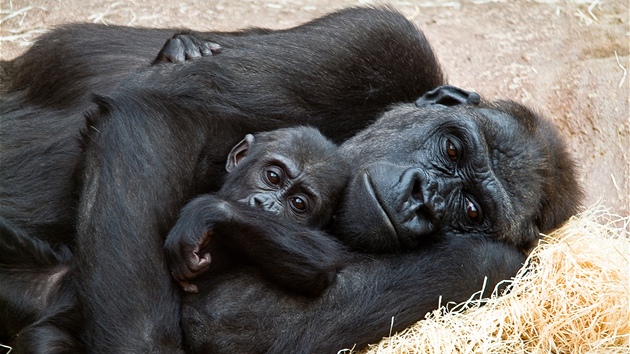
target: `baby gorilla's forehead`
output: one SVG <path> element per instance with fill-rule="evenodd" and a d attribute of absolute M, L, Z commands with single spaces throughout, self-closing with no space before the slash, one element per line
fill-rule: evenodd
<path fill-rule="evenodd" d="M 294 149 L 286 150 L 284 156 L 288 157 L 286 162 L 292 166 L 287 166 L 288 173 L 295 173 L 291 177 L 296 178 L 296 182 L 309 186 L 308 187 L 316 197 L 326 203 L 332 199 L 337 199 L 337 195 L 341 193 L 349 176 L 349 169 L 348 165 L 342 157 L 338 148 L 334 145 L 322 144 L 321 140 L 304 139 L 299 142 L 294 144 Z"/>
<path fill-rule="evenodd" d="M 337 145 L 322 135 L 317 129 L 309 127 L 291 127 L 257 134 L 256 141 L 257 151 L 252 157 L 252 162 L 261 165 L 264 171 L 269 166 L 276 166 L 280 168 L 277 172 L 284 176 L 277 179 L 282 182 L 283 193 L 292 201 L 296 195 L 308 203 L 310 212 L 302 215 L 308 215 L 309 224 L 320 224 L 329 218 L 333 208 L 338 202 L 349 177 L 349 169 Z"/>
<path fill-rule="evenodd" d="M 296 173 L 293 177 L 297 177 L 297 174 L 306 174 L 318 178 L 342 173 L 345 168 L 345 164 L 341 156 L 338 146 L 321 134 L 319 130 L 311 127 L 292 127 L 294 128 L 279 129 L 271 132 L 261 133 L 259 139 L 262 145 L 266 147 L 266 154 L 281 156 L 288 158 L 288 169 Z"/>
<path fill-rule="evenodd" d="M 287 152 L 296 157 L 307 160 L 319 159 L 323 159 L 328 155 L 337 154 L 338 146 L 321 134 L 320 130 L 310 127 L 294 127 L 292 128 L 286 128 L 260 134 L 259 140 L 271 149 L 270 151 Z"/>

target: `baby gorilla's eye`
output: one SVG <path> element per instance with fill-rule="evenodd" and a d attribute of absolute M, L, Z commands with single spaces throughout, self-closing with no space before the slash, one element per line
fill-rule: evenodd
<path fill-rule="evenodd" d="M 268 183 L 275 186 L 279 185 L 281 182 L 281 178 L 280 173 L 273 169 L 270 169 L 265 171 L 265 176 Z"/>
<path fill-rule="evenodd" d="M 448 156 L 448 158 L 452 161 L 457 161 L 458 157 L 458 152 L 457 148 L 451 141 L 447 139 L 446 142 L 446 152 Z"/>
<path fill-rule="evenodd" d="M 297 196 L 290 198 L 290 203 L 293 210 L 300 213 L 306 212 L 307 208 L 307 202 L 304 198 Z"/>

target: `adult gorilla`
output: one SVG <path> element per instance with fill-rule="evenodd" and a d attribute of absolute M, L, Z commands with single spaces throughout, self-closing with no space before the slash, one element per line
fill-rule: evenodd
<path fill-rule="evenodd" d="M 313 124 L 338 142 L 350 136 L 375 119 L 392 102 L 411 101 L 445 81 L 424 36 L 398 13 L 376 9 L 348 9 L 287 31 L 248 30 L 238 34 L 197 34 L 206 40 L 220 44 L 225 49 L 217 56 L 176 65 L 162 64 L 143 69 L 166 39 L 168 30 L 131 29 L 122 27 L 69 26 L 43 37 L 25 55 L 2 66 L 2 120 L 0 128 L 3 156 L 0 182 L 1 286 L 3 340 L 35 321 L 49 321 L 38 310 L 58 321 L 76 288 L 85 325 L 77 329 L 82 341 L 92 352 L 174 352 L 181 345 L 179 295 L 168 274 L 161 247 L 164 237 L 175 221 L 179 208 L 196 194 L 217 190 L 228 150 L 247 133 L 298 124 Z M 535 191 L 521 189 L 511 165 L 513 148 L 497 145 L 494 150 L 468 150 L 482 153 L 486 164 L 477 166 L 477 160 L 468 160 L 479 172 L 496 173 L 503 189 L 490 186 L 486 204 L 507 203 L 514 214 L 501 215 L 503 209 L 489 207 L 485 227 L 414 229 L 433 241 L 401 255 L 383 255 L 374 258 L 352 253 L 351 262 L 331 289 L 321 298 L 308 300 L 281 294 L 260 279 L 245 293 L 260 297 L 248 300 L 233 296 L 253 276 L 249 271 L 226 275 L 223 286 L 205 290 L 209 314 L 224 318 L 225 312 L 251 300 L 247 307 L 264 305 L 255 315 L 278 317 L 280 326 L 256 327 L 265 321 L 247 318 L 235 320 L 252 330 L 252 336 L 242 330 L 246 345 L 233 338 L 235 345 L 280 349 L 297 346 L 298 348 L 328 349 L 317 345 L 329 340 L 330 346 L 380 337 L 391 313 L 379 311 L 385 303 L 397 315 L 397 326 L 420 318 L 437 305 L 438 294 L 449 300 L 463 300 L 481 286 L 484 275 L 491 285 L 514 274 L 524 258 L 515 245 L 494 238 L 518 239 L 521 230 L 529 235 L 537 225 L 543 231 L 562 222 L 575 208 L 574 197 L 546 186 L 555 183 L 571 191 L 574 180 L 570 169 L 563 179 L 555 158 L 566 163 L 562 146 L 543 141 L 532 144 L 541 125 L 518 109 L 498 107 L 498 109 L 450 107 L 431 115 L 416 116 L 414 106 L 388 114 L 392 131 L 418 131 L 409 119 L 432 122 L 442 116 L 462 118 L 476 142 L 505 141 L 505 131 L 518 128 L 526 141 L 515 145 L 520 157 L 547 153 L 541 161 L 518 158 L 525 166 L 541 163 L 526 177 Z M 347 146 L 391 163 L 414 161 L 418 146 L 391 145 L 382 155 L 368 149 L 382 145 L 379 130 L 371 130 Z M 297 337 L 282 333 L 295 330 L 284 325 L 302 316 L 293 312 L 296 306 L 310 319 Z M 433 224 L 443 226 L 440 220 L 453 221 L 455 214 L 435 213 Z M 345 213 L 342 231 L 362 226 Z M 88 118 L 87 131 L 82 113 L 95 107 L 91 95 L 98 94 L 97 109 Z M 335 330 L 333 338 L 320 338 L 322 323 Z M 451 99 L 429 98 L 432 112 Z M 339 317 L 333 309 L 354 308 L 352 315 Z M 442 130 L 421 131 L 427 138 L 439 137 Z M 188 321 L 189 332 L 196 336 L 198 327 Z M 374 233 L 349 235 L 354 241 Z M 216 328 L 209 332 L 214 340 L 220 335 Z M 395 216 L 390 221 L 394 229 L 399 225 Z M 364 323 L 369 323 L 354 335 L 354 329 Z M 440 172 L 444 167 L 429 161 Z"/>
<path fill-rule="evenodd" d="M 412 104 L 400 104 L 341 147 L 355 169 L 355 177 L 348 187 L 338 219 L 338 234 L 351 244 L 362 249 L 386 252 L 381 254 L 352 252 L 347 266 L 338 273 L 336 281 L 320 298 L 308 299 L 291 296 L 266 283 L 255 268 L 222 275 L 201 283 L 200 293 L 183 297 L 182 322 L 188 351 L 197 353 L 214 352 L 333 353 L 343 348 L 359 348 L 379 340 L 393 330 L 398 331 L 410 325 L 441 303 L 466 301 L 474 289 L 481 289 L 487 275 L 487 290 L 519 269 L 525 257 L 516 248 L 529 248 L 538 237 L 538 231 L 554 229 L 575 207 L 580 196 L 572 165 L 554 128 L 542 118 L 523 106 L 507 101 L 447 107 L 439 104 L 426 106 L 428 94 L 417 102 L 421 109 Z M 436 98 L 429 101 L 453 104 L 451 95 L 447 100 Z"/>

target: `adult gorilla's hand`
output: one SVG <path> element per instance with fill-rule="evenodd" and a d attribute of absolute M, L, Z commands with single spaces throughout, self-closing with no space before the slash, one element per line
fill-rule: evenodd
<path fill-rule="evenodd" d="M 223 48 L 217 43 L 202 40 L 192 34 L 184 33 L 180 33 L 167 40 L 162 49 L 161 49 L 153 63 L 165 62 L 176 63 L 181 63 L 185 61 L 200 58 L 204 56 L 210 56 L 220 54 Z"/>

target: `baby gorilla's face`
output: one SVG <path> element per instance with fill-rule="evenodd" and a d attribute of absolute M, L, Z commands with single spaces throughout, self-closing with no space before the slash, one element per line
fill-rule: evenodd
<path fill-rule="evenodd" d="M 292 220 L 301 225 L 318 228 L 323 227 L 330 219 L 348 178 L 346 165 L 342 160 L 336 146 L 320 134 L 316 129 L 300 127 L 277 130 L 259 134 L 255 136 L 249 135 L 233 148 L 228 157 L 226 168 L 230 173 L 225 181 L 220 193 L 229 198 Z"/>

